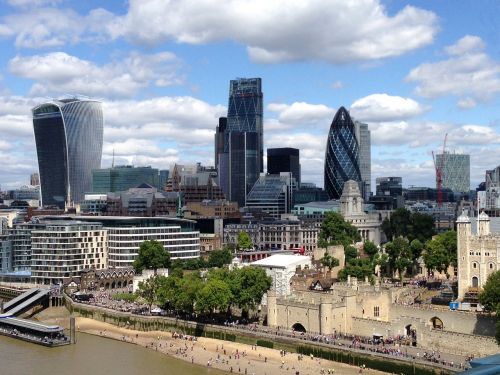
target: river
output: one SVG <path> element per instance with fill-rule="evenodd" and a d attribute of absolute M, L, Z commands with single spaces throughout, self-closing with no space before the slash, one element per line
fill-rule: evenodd
<path fill-rule="evenodd" d="M 78 333 L 76 345 L 69 345 L 61 347 L 49 348 L 6 337 L 0 335 L 0 374 L 5 375 L 115 375 L 126 375 L 221 375 L 225 373 L 218 370 L 205 368 L 201 366 L 197 366 L 139 346 L 118 341 L 82 333 Z"/>

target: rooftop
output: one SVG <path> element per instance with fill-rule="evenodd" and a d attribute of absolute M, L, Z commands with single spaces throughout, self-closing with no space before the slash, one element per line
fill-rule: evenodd
<path fill-rule="evenodd" d="M 297 255 L 285 254 L 277 254 L 251 263 L 252 266 L 269 267 L 286 268 L 288 267 L 300 265 L 311 262 L 311 258 L 308 256 Z"/>

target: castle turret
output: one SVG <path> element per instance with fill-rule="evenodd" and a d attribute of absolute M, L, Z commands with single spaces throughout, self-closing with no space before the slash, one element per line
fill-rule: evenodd
<path fill-rule="evenodd" d="M 477 233 L 479 236 L 488 235 L 490 234 L 490 220 L 488 215 L 484 212 L 482 212 L 478 217 L 478 228 Z"/>
<path fill-rule="evenodd" d="M 458 298 L 462 300 L 468 288 L 469 272 L 469 257 L 468 244 L 469 236 L 471 236 L 471 221 L 469 217 L 464 213 L 457 218 L 457 246 L 458 280 Z"/>

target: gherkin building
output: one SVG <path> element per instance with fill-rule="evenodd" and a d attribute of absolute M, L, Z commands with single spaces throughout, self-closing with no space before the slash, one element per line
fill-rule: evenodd
<path fill-rule="evenodd" d="M 335 115 L 329 130 L 325 157 L 324 184 L 325 190 L 328 195 L 329 199 L 339 199 L 342 194 L 344 183 L 349 180 L 353 180 L 361 183 L 361 176 L 359 164 L 359 147 L 355 132 L 355 126 L 348 112 L 344 107 L 340 107 Z"/>

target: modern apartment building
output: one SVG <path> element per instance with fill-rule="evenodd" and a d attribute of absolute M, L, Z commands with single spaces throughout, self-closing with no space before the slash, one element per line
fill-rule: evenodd
<path fill-rule="evenodd" d="M 91 268 L 100 269 L 107 268 L 107 230 L 103 228 L 102 224 L 77 221 L 45 221 L 42 226 L 31 231 L 31 277 L 33 282 L 39 284 L 61 284 L 73 277 L 77 277 L 82 270 Z"/>
<path fill-rule="evenodd" d="M 84 198 L 84 194 L 92 190 L 92 170 L 100 168 L 103 142 L 103 128 L 104 122 L 101 102 L 93 100 L 71 98 L 67 99 L 50 101 L 32 108 L 33 124 L 38 159 L 42 205 L 63 208 L 74 202 L 78 203 Z"/>

